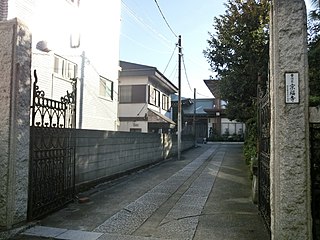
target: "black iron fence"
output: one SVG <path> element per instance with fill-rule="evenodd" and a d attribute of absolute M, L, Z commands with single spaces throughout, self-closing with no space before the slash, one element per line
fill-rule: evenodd
<path fill-rule="evenodd" d="M 316 123 L 318 124 L 310 124 L 310 139 L 311 166 L 312 188 L 312 207 L 313 227 L 313 239 L 318 240 L 320 239 L 320 123 Z"/>
<path fill-rule="evenodd" d="M 44 91 L 39 90 L 36 72 L 34 72 L 35 80 L 33 86 L 31 112 L 30 141 L 30 155 L 29 178 L 28 219 L 31 220 L 41 217 L 63 206 L 73 199 L 75 183 L 74 178 L 75 160 L 75 148 L 74 142 L 71 136 L 71 128 L 75 128 L 75 121 L 76 81 L 71 81 L 73 91 L 62 98 L 58 101 L 46 98 Z"/>
<path fill-rule="evenodd" d="M 271 220 L 270 199 L 270 106 L 269 95 L 268 91 L 259 99 L 258 106 L 258 136 L 259 140 L 258 149 L 258 204 L 259 210 L 265 222 L 266 226 L 270 229 Z"/>

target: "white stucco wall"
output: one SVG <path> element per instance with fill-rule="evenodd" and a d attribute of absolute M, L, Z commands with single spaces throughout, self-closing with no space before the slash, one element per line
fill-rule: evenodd
<path fill-rule="evenodd" d="M 98 0 L 93 2 L 89 0 L 81 0 L 79 8 L 66 0 L 10 0 L 8 18 L 17 17 L 25 22 L 30 28 L 32 32 L 33 60 L 32 69 L 37 69 L 39 80 L 39 86 L 46 92 L 46 96 L 51 96 L 56 97 L 63 96 L 68 87 L 68 83 L 52 78 L 53 68 L 53 54 L 57 54 L 65 58 L 74 62 L 78 65 L 78 71 L 77 75 L 78 79 L 77 124 L 77 128 L 109 130 L 117 130 L 118 124 L 117 116 L 118 114 L 118 86 L 119 52 L 121 1 L 117 0 L 110 1 Z M 111 101 L 104 99 L 99 96 L 99 75 L 113 82 L 113 100 Z M 80 34 L 80 48 L 70 48 L 70 38 L 71 34 Z M 51 51 L 47 54 L 36 49 L 36 44 L 40 41 L 46 41 L 48 47 Z"/>
<path fill-rule="evenodd" d="M 141 132 L 145 133 L 148 132 L 148 122 L 146 121 L 134 121 L 136 122 L 128 121 L 122 121 L 119 128 L 119 131 L 123 131 L 127 132 L 131 130 L 129 129 L 141 129 Z"/>
<path fill-rule="evenodd" d="M 221 134 L 225 134 L 227 129 L 228 129 L 229 134 L 231 135 L 235 134 L 239 134 L 240 129 L 241 130 L 243 134 L 245 131 L 245 124 L 243 123 L 238 122 L 233 120 L 233 121 L 230 120 L 226 118 L 222 118 L 221 121 Z"/>
<path fill-rule="evenodd" d="M 162 94 L 166 94 L 170 98 L 170 94 L 154 80 L 151 82 L 148 76 L 122 76 L 119 82 L 119 86 L 126 85 L 146 85 L 146 99 L 145 103 L 119 103 L 119 118 L 124 117 L 129 117 L 136 118 L 143 117 L 148 113 L 148 109 L 154 110 L 154 111 L 159 113 L 170 118 L 171 118 L 171 112 L 162 109 Z M 160 106 L 155 106 L 149 103 L 149 95 L 148 86 L 150 85 L 154 87 L 160 92 Z M 121 121 L 119 129 L 121 131 L 130 131 L 130 128 L 141 128 L 135 126 L 136 122 Z M 147 122 L 143 123 L 142 132 L 148 132 Z M 171 99 L 170 102 L 171 104 Z"/>

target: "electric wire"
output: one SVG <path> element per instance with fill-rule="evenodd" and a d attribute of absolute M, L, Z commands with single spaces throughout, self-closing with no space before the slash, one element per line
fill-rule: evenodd
<path fill-rule="evenodd" d="M 169 60 L 169 61 L 166 66 L 163 73 L 164 75 L 166 71 L 174 55 L 177 48 L 177 45 L 175 45 L 175 47 Z"/>
<path fill-rule="evenodd" d="M 121 1 L 123 8 L 133 20 L 141 26 L 148 30 L 157 38 L 168 48 L 169 48 L 168 42 L 169 43 L 171 43 L 171 41 L 166 38 L 166 37 L 161 34 L 155 29 L 146 23 L 141 17 L 137 16 L 138 15 L 123 2 L 125 1 Z"/>
<path fill-rule="evenodd" d="M 161 34 L 155 29 L 149 25 L 139 16 L 135 13 L 135 11 L 130 8 L 124 1 L 125 0 L 121 0 L 122 5 L 124 12 L 128 14 L 129 17 L 137 24 L 143 27 L 144 29 L 149 31 L 164 43 L 165 43 L 166 47 L 170 48 L 169 47 L 168 43 L 170 43 L 170 41 L 166 37 Z M 166 54 L 170 52 L 161 52 L 154 49 L 149 48 L 139 42 L 135 40 L 131 37 L 121 32 L 121 35 L 133 42 L 137 45 L 146 49 L 150 51 L 157 52 L 162 54 Z M 177 44 L 174 44 L 175 46 L 173 51 L 167 64 L 163 73 L 163 74 L 168 71 L 171 62 L 175 52 L 177 48 Z M 169 28 L 170 28 L 170 26 L 166 20 L 162 12 L 158 3 L 156 2 L 157 5 L 160 12 L 162 16 L 165 20 Z M 175 72 L 177 68 L 177 66 L 175 66 L 170 76 L 172 76 Z"/>
<path fill-rule="evenodd" d="M 160 13 L 162 16 L 166 24 L 170 30 L 177 39 L 178 36 L 177 35 L 172 29 L 165 17 L 157 1 L 158 0 L 154 0 L 154 1 L 156 4 Z"/>
<path fill-rule="evenodd" d="M 177 74 L 177 69 L 178 63 L 176 62 L 175 66 L 172 71 L 170 75 L 169 74 L 169 79 L 175 79 Z M 172 76 L 173 74 L 173 78 Z"/>
<path fill-rule="evenodd" d="M 125 11 L 129 14 L 133 20 L 143 27 L 152 32 L 155 36 L 156 37 L 161 40 L 162 43 L 166 43 L 165 45 L 169 48 L 168 42 L 169 44 L 170 42 L 166 37 L 161 34 L 155 29 L 149 25 L 131 9 L 124 3 L 124 0 L 121 0 L 123 6 Z M 167 26 L 175 37 L 178 38 L 177 34 L 174 32 L 166 18 L 157 0 L 154 0 L 155 3 L 161 15 Z M 182 60 L 184 69 L 184 73 L 188 84 L 189 89 L 193 92 L 188 76 L 184 57 L 184 54 L 182 54 Z M 163 72 L 163 74 L 167 71 L 172 61 L 174 55 L 178 46 L 175 43 L 175 47 L 165 68 Z M 177 62 L 176 65 L 173 69 L 169 77 L 169 79 L 171 78 L 174 73 L 174 79 L 177 73 Z M 133 41 L 137 44 L 142 46 L 142 44 L 140 44 L 136 41 L 123 33 L 121 33 L 122 35 L 132 41 Z M 199 66 L 203 67 L 203 65 L 201 65 L 197 62 L 192 59 L 188 58 L 190 61 L 198 65 Z M 209 96 L 196 92 L 197 94 L 202 96 L 205 97 L 210 98 Z M 154 51 L 156 51 L 152 49 L 148 49 Z M 145 45 L 144 48 L 146 48 Z"/>
<path fill-rule="evenodd" d="M 191 92 L 192 90 L 188 77 L 187 73 L 184 59 L 184 55 L 182 53 L 182 60 L 184 68 L 185 75 L 189 88 Z"/>
<path fill-rule="evenodd" d="M 212 95 L 211 97 L 207 95 L 202 94 L 196 91 L 197 94 L 203 97 L 210 98 L 212 98 Z"/>
<path fill-rule="evenodd" d="M 167 54 L 171 52 L 169 51 L 162 51 L 152 48 L 148 47 L 145 45 L 125 34 L 123 32 L 119 33 L 124 37 L 126 38 L 138 46 L 147 50 L 150 51 L 160 54 Z"/>
<path fill-rule="evenodd" d="M 184 70 L 186 78 L 189 88 L 191 92 L 193 91 L 191 87 L 187 73 L 186 67 L 184 59 L 184 54 L 182 54 L 182 60 L 184 68 Z M 210 96 L 206 95 L 203 94 L 198 92 L 197 90 L 196 92 L 197 94 L 203 97 L 210 98 L 211 98 Z"/>

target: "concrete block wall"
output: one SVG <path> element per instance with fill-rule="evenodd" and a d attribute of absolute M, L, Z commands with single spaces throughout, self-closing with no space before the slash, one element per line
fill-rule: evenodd
<path fill-rule="evenodd" d="M 176 137 L 167 134 L 135 133 L 108 131 L 92 130 L 74 129 L 74 135 L 76 147 L 76 173 L 75 180 L 78 187 L 84 184 L 88 184 L 114 176 L 138 168 L 161 161 L 173 155 L 177 154 L 177 144 Z M 194 143 L 193 139 L 186 138 L 182 143 L 182 151 L 192 147 L 193 147 Z"/>

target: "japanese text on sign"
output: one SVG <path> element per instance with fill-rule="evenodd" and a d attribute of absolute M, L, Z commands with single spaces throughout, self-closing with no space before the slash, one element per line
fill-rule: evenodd
<path fill-rule="evenodd" d="M 297 73 L 287 73 L 285 74 L 286 88 L 286 103 L 299 103 L 299 74 Z"/>

